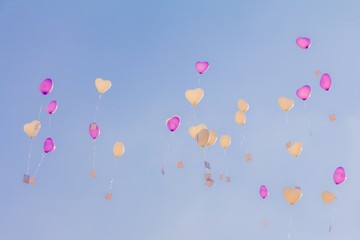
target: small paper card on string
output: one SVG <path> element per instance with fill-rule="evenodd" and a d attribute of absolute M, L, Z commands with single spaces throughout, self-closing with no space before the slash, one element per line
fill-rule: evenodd
<path fill-rule="evenodd" d="M 245 160 L 247 161 L 251 161 L 252 159 L 250 152 L 249 154 L 248 152 L 245 156 Z"/>
<path fill-rule="evenodd" d="M 166 170 L 164 164 L 161 169 L 161 172 L 164 176 L 166 172 Z"/>
<path fill-rule="evenodd" d="M 97 175 L 96 170 L 92 170 L 90 175 L 92 179 L 93 178 L 96 178 Z"/>
<path fill-rule="evenodd" d="M 30 176 L 26 174 L 24 174 L 23 181 L 25 183 L 29 184 L 30 180 Z"/>
<path fill-rule="evenodd" d="M 108 192 L 105 194 L 105 199 L 107 200 L 111 200 L 112 198 L 112 193 Z"/>
<path fill-rule="evenodd" d="M 205 168 L 206 168 L 210 170 L 211 169 L 210 164 L 210 163 L 206 161 L 204 162 Z"/>
<path fill-rule="evenodd" d="M 223 173 L 220 173 L 219 178 L 221 181 L 223 179 L 224 175 Z"/>
<path fill-rule="evenodd" d="M 286 149 L 290 148 L 292 144 L 291 145 L 291 141 L 288 141 L 285 146 Z"/>
<path fill-rule="evenodd" d="M 334 114 L 329 114 L 329 121 L 332 122 L 336 120 L 336 115 Z"/>
<path fill-rule="evenodd" d="M 204 176 L 206 180 L 212 180 L 212 176 L 211 173 L 207 172 L 209 173 L 205 173 Z"/>
<path fill-rule="evenodd" d="M 321 75 L 321 71 L 319 69 L 315 71 L 314 70 L 314 74 L 318 76 Z"/>
<path fill-rule="evenodd" d="M 182 169 L 184 166 L 183 165 L 183 161 L 178 161 L 177 166 L 178 169 Z"/>
<path fill-rule="evenodd" d="M 226 176 L 226 182 L 230 183 L 231 181 L 231 177 L 230 176 Z"/>
<path fill-rule="evenodd" d="M 30 177 L 29 183 L 30 185 L 34 185 L 36 183 L 36 179 L 34 177 Z"/>
<path fill-rule="evenodd" d="M 205 183 L 206 186 L 211 187 L 213 184 L 214 183 L 213 180 L 206 180 Z"/>

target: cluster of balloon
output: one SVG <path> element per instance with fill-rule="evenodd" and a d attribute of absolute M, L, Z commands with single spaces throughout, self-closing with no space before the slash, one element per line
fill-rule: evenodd
<path fill-rule="evenodd" d="M 171 139 L 172 137 L 177 130 L 179 129 L 181 121 L 180 116 L 176 115 L 169 118 L 165 121 L 167 129 L 169 130 L 172 136 L 171 135 Z M 163 162 L 161 170 L 162 174 L 165 175 L 166 171 L 166 165 L 168 157 L 169 152 L 172 144 L 172 140 L 170 143 L 168 143 L 167 149 L 164 161 Z M 178 168 L 182 168 L 183 167 L 182 162 L 178 162 Z"/>
<path fill-rule="evenodd" d="M 96 78 L 95 82 L 95 86 L 99 94 L 98 100 L 97 102 L 95 114 L 94 119 L 92 123 L 90 123 L 88 131 L 90 136 L 93 140 L 93 168 L 90 174 L 91 178 L 96 178 L 97 174 L 96 169 L 96 140 L 99 136 L 101 131 L 100 132 L 100 128 L 96 122 L 97 118 L 97 115 L 99 110 L 100 100 L 103 94 L 110 89 L 112 84 L 110 80 L 105 80 L 100 78 Z"/>
<path fill-rule="evenodd" d="M 235 115 L 235 122 L 241 126 L 241 144 L 245 146 L 246 150 L 245 155 L 245 160 L 247 161 L 251 161 L 252 159 L 251 155 L 248 150 L 245 143 L 245 138 L 244 129 L 243 129 L 246 122 L 246 114 L 245 114 L 249 109 L 249 104 L 243 99 L 239 99 L 237 103 L 238 109 L 238 110 Z"/>
<path fill-rule="evenodd" d="M 114 158 L 114 162 L 113 171 L 116 171 L 116 163 L 119 158 L 123 155 L 125 151 L 125 147 L 123 143 L 124 142 L 118 141 L 117 140 L 114 144 L 113 149 Z M 112 188 L 114 180 L 114 176 L 112 176 L 110 180 L 109 189 L 109 190 L 105 195 L 105 199 L 107 200 L 111 200 L 112 198 Z"/>
<path fill-rule="evenodd" d="M 29 172 L 30 168 L 31 155 L 32 147 L 32 139 L 36 137 L 40 130 L 41 126 L 40 118 L 42 110 L 42 104 L 38 115 L 38 119 L 25 124 L 23 127 L 24 132 L 26 133 L 31 140 L 30 144 L 28 157 L 26 171 L 23 178 L 23 182 L 31 185 L 35 184 L 37 175 L 39 171 L 46 154 L 51 152 L 55 150 L 56 146 L 52 138 L 50 137 L 46 138 L 43 144 L 43 152 L 40 160 L 33 176 L 31 176 Z M 52 92 L 54 85 L 52 79 L 48 78 L 40 82 L 39 89 L 42 95 L 47 95 Z M 53 100 L 47 104 L 46 110 L 50 116 L 56 112 L 58 106 L 57 101 Z M 50 118 L 49 119 L 49 129 L 50 127 Z"/>

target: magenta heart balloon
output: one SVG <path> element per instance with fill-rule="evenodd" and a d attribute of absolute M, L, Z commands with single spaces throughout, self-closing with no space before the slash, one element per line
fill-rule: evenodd
<path fill-rule="evenodd" d="M 90 124 L 89 129 L 89 133 L 92 138 L 95 139 L 99 136 L 100 132 L 100 129 L 98 125 L 94 122 Z"/>
<path fill-rule="evenodd" d="M 207 62 L 202 62 L 198 61 L 197 63 L 196 61 L 196 70 L 197 70 L 199 74 L 203 74 L 204 73 L 208 70 L 209 66 L 209 63 Z"/>
<path fill-rule="evenodd" d="M 52 91 L 53 87 L 53 82 L 50 78 L 46 78 L 48 79 L 43 80 L 40 85 L 39 88 L 40 92 L 44 95 L 46 95 Z"/>
<path fill-rule="evenodd" d="M 53 138 L 48 138 L 44 141 L 43 148 L 43 149 L 45 153 L 49 153 L 53 151 L 53 149 L 54 151 L 56 147 L 52 139 Z"/>
<path fill-rule="evenodd" d="M 330 89 L 332 83 L 331 78 L 329 74 L 326 73 L 322 75 L 320 80 L 320 84 L 321 88 L 322 88 L 327 91 Z"/>
<path fill-rule="evenodd" d="M 268 196 L 269 193 L 265 185 L 262 185 L 260 188 L 259 192 L 261 197 L 264 199 Z"/>
<path fill-rule="evenodd" d="M 52 114 L 56 112 L 58 106 L 57 101 L 54 100 L 49 103 L 48 104 L 46 107 L 46 111 L 50 114 Z"/>
<path fill-rule="evenodd" d="M 167 124 L 167 128 L 172 132 L 176 131 L 179 128 L 180 124 L 181 121 L 179 116 L 174 116 L 170 118 L 169 118 L 166 123 Z"/>
<path fill-rule="evenodd" d="M 296 43 L 300 48 L 304 49 L 308 49 L 310 47 L 311 43 L 311 42 L 310 38 L 304 37 L 299 37 L 296 39 Z"/>
<path fill-rule="evenodd" d="M 305 100 L 309 98 L 311 94 L 311 87 L 309 85 L 305 85 L 303 86 L 296 91 L 296 95 L 302 100 Z"/>
<path fill-rule="evenodd" d="M 342 167 L 338 167 L 334 172 L 333 177 L 334 183 L 338 185 L 339 184 L 343 183 L 346 179 L 347 178 L 346 175 L 345 169 Z"/>

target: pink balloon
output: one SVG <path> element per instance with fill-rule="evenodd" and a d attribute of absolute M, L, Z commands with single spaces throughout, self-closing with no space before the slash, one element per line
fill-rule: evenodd
<path fill-rule="evenodd" d="M 53 87 L 53 82 L 50 78 L 46 78 L 48 79 L 43 80 L 40 85 L 39 88 L 39 89 L 43 95 L 46 95 L 52 91 Z"/>
<path fill-rule="evenodd" d="M 264 199 L 268 196 L 269 193 L 265 185 L 262 185 L 260 188 L 259 192 L 261 197 Z"/>
<path fill-rule="evenodd" d="M 296 91 L 296 95 L 302 100 L 305 100 L 309 98 L 311 94 L 311 87 L 309 85 L 305 85 L 303 86 Z"/>
<path fill-rule="evenodd" d="M 347 178 L 346 175 L 345 169 L 342 167 L 338 167 L 334 172 L 333 177 L 334 183 L 338 185 L 339 184 L 343 183 L 346 179 Z"/>
<path fill-rule="evenodd" d="M 56 147 L 54 142 L 53 142 L 52 138 L 48 138 L 44 141 L 43 148 L 43 149 L 45 153 L 49 153 L 53 151 L 53 149 L 54 151 Z"/>
<path fill-rule="evenodd" d="M 54 100 L 49 103 L 48 104 L 46 108 L 46 111 L 50 114 L 52 114 L 56 112 L 58 106 L 57 101 Z"/>
<path fill-rule="evenodd" d="M 311 45 L 311 41 L 310 38 L 304 37 L 299 37 L 296 39 L 296 43 L 300 48 L 304 49 L 308 49 Z"/>
<path fill-rule="evenodd" d="M 92 122 L 89 127 L 89 133 L 92 138 L 95 139 L 99 136 L 100 132 L 100 129 L 98 125 L 94 122 Z"/>
<path fill-rule="evenodd" d="M 181 121 L 179 116 L 175 116 L 171 117 L 169 120 L 168 118 L 167 124 L 167 128 L 172 132 L 176 131 L 179 128 L 180 124 Z"/>
<path fill-rule="evenodd" d="M 321 88 L 322 88 L 327 91 L 330 89 L 332 81 L 331 82 L 331 78 L 329 74 L 326 73 L 322 75 L 320 80 L 320 84 Z"/>
<path fill-rule="evenodd" d="M 197 63 L 196 61 L 196 70 L 200 73 L 198 74 L 202 74 L 204 73 L 208 70 L 209 66 L 209 63 L 207 62 L 202 62 L 198 61 Z"/>

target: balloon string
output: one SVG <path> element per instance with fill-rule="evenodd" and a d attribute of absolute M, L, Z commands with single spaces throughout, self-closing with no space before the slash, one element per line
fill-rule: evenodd
<path fill-rule="evenodd" d="M 289 226 L 288 239 L 290 240 L 291 238 L 292 224 L 292 216 L 290 216 L 289 222 Z"/>
<path fill-rule="evenodd" d="M 173 137 L 172 138 L 173 134 L 173 132 L 170 136 L 170 138 L 169 142 L 167 146 L 165 157 L 163 162 L 162 169 L 163 170 L 165 171 L 167 162 L 168 160 L 169 153 L 172 145 Z"/>
<path fill-rule="evenodd" d="M 207 154 L 206 147 L 203 148 L 204 156 L 204 165 L 207 161 L 208 163 L 207 158 Z M 205 167 L 206 172 L 207 172 L 211 171 L 209 169 Z"/>
<path fill-rule="evenodd" d="M 42 155 L 41 159 L 35 172 L 34 177 L 35 178 L 36 178 L 41 166 L 43 161 L 45 157 L 45 154 L 44 153 L 40 154 Z"/>
<path fill-rule="evenodd" d="M 30 162 L 32 150 L 32 139 L 30 139 L 29 150 L 28 158 L 27 162 L 27 166 L 26 173 L 28 176 L 29 172 Z"/>
<path fill-rule="evenodd" d="M 93 169 L 95 172 L 96 160 L 96 142 L 94 138 L 93 143 Z"/>
<path fill-rule="evenodd" d="M 51 119 L 52 119 L 50 114 L 48 124 L 49 131 L 51 128 Z"/>
<path fill-rule="evenodd" d="M 110 192 L 111 193 L 114 179 L 113 176 L 110 181 L 109 193 Z"/>
<path fill-rule="evenodd" d="M 225 165 L 226 175 L 229 176 L 228 160 L 227 152 L 225 148 L 224 151 Z"/>
<path fill-rule="evenodd" d="M 329 228 L 329 232 L 333 231 L 332 230 L 333 225 L 334 221 L 335 213 L 335 206 L 333 209 L 333 213 L 331 219 L 331 220 Z"/>
<path fill-rule="evenodd" d="M 43 105 L 41 105 L 40 108 L 38 116 L 38 120 L 40 120 L 40 118 L 42 111 Z"/>
<path fill-rule="evenodd" d="M 332 95 L 330 92 L 328 95 L 328 107 L 331 114 L 332 108 Z"/>
<path fill-rule="evenodd" d="M 312 132 L 311 128 L 310 119 L 309 112 L 308 111 L 306 102 L 304 100 L 304 107 L 306 112 L 307 120 L 307 124 L 309 129 L 309 133 L 311 137 L 312 136 Z"/>
<path fill-rule="evenodd" d="M 94 118 L 94 122 L 96 122 L 97 117 L 99 109 L 100 101 L 100 100 L 102 96 L 101 93 L 98 98 L 97 105 L 96 104 L 96 109 Z"/>
<path fill-rule="evenodd" d="M 288 112 L 285 112 L 285 122 L 287 126 L 289 121 L 288 116 Z"/>
<path fill-rule="evenodd" d="M 197 122 L 197 114 L 196 107 L 193 107 L 194 111 L 194 124 L 198 123 Z"/>

